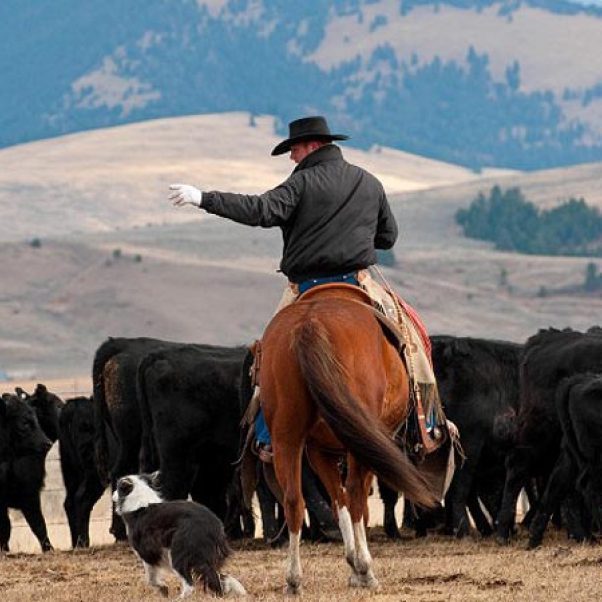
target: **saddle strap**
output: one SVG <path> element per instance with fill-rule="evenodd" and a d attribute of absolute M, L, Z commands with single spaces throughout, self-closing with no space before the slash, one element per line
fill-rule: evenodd
<path fill-rule="evenodd" d="M 259 383 L 259 374 L 261 365 L 262 349 L 261 340 L 259 339 L 254 341 L 250 348 L 250 350 L 254 358 L 254 360 L 251 366 L 250 371 L 251 386 L 256 387 Z"/>

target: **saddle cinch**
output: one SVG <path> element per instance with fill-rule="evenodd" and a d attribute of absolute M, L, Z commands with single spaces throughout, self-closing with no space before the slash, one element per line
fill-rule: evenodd
<path fill-rule="evenodd" d="M 328 289 L 353 289 L 357 298 L 357 303 L 371 307 L 386 337 L 398 351 L 404 363 L 410 379 L 410 409 L 405 419 L 396 429 L 394 437 L 398 444 L 404 449 L 427 480 L 440 499 L 444 497 L 453 476 L 455 467 L 454 448 L 459 448 L 458 434 L 446 419 L 434 379 L 432 383 L 423 383 L 417 381 L 414 367 L 418 354 L 422 354 L 422 361 L 430 363 L 430 359 L 419 337 L 414 342 L 405 321 L 410 322 L 412 317 L 398 306 L 400 325 L 386 315 L 382 307 L 378 304 L 361 288 L 353 285 L 340 283 L 329 283 L 313 287 L 301 295 L 295 302 L 310 299 L 320 291 Z M 258 384 L 261 367 L 261 340 L 256 340 L 250 348 L 255 358 L 250 370 L 250 374 L 253 388 Z M 259 409 L 260 401 L 255 395 L 249 405 L 243 421 L 250 425 Z"/>

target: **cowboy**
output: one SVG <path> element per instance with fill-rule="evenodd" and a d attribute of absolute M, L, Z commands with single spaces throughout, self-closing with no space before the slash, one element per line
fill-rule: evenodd
<path fill-rule="evenodd" d="M 290 152 L 290 159 L 297 164 L 290 176 L 277 187 L 257 196 L 215 191 L 204 191 L 187 184 L 171 184 L 169 198 L 175 206 L 193 205 L 211 213 L 251 226 L 281 227 L 284 246 L 280 269 L 289 279 L 277 311 L 294 301 L 300 294 L 319 284 L 339 282 L 362 286 L 375 301 L 391 314 L 396 312 L 396 307 L 386 292 L 370 275 L 367 269 L 376 263 L 376 249 L 390 249 L 397 239 L 398 229 L 382 185 L 378 179 L 363 169 L 350 164 L 344 159 L 340 148 L 333 141 L 347 140 L 349 136 L 331 133 L 325 117 L 313 116 L 294 120 L 289 125 L 289 136 L 272 150 L 273 157 Z M 269 451 L 270 440 L 261 411 L 255 424 L 260 450 Z M 259 456 L 268 461 L 268 453 Z"/>

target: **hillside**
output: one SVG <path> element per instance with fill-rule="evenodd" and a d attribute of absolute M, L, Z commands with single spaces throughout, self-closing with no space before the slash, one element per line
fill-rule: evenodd
<path fill-rule="evenodd" d="M 289 120 L 307 113 L 327 113 L 334 128 L 350 133 L 364 150 L 377 144 L 476 168 L 487 166 L 535 169 L 602 160 L 602 9 L 559 0 L 320 0 L 307 3 L 259 0 L 146 0 L 143 12 L 133 4 L 110 0 L 100 3 L 66 0 L 31 3 L 7 0 L 0 4 L 0 71 L 10 84 L 0 88 L 0 147 L 72 132 L 149 119 L 190 114 L 241 111 L 277 116 L 280 135 Z"/>
<path fill-rule="evenodd" d="M 195 182 L 212 186 L 260 190 L 286 176 L 292 165 L 287 159 L 272 159 L 267 154 L 276 140 L 268 118 L 258 120 L 256 127 L 247 127 L 248 116 L 242 114 L 163 120 L 68 136 L 0 151 L 0 271 L 2 286 L 0 309 L 0 372 L 12 377 L 37 379 L 88 374 L 94 351 L 107 336 L 142 336 L 230 345 L 246 343 L 260 336 L 278 301 L 285 281 L 277 272 L 282 240 L 279 231 L 249 228 L 207 216 L 193 209 L 175 209 L 165 201 L 167 183 L 195 174 Z M 461 237 L 453 218 L 456 209 L 467 206 L 478 191 L 494 185 L 520 185 L 530 199 L 542 206 L 562 200 L 568 195 L 581 196 L 602 207 L 599 163 L 532 173 L 483 173 L 481 179 L 466 169 L 382 149 L 368 154 L 345 146 L 345 154 L 360 165 L 369 166 L 386 182 L 402 235 L 394 248 L 398 265 L 383 270 L 390 282 L 419 310 L 431 332 L 488 337 L 522 341 L 539 328 L 551 326 L 585 329 L 602 318 L 602 297 L 561 293 L 542 296 L 542 289 L 551 292 L 583 282 L 588 259 L 515 255 L 493 251 L 489 245 Z M 40 237 L 40 247 L 26 244 L 34 235 Z"/>
<path fill-rule="evenodd" d="M 277 185 L 289 175 L 295 165 L 286 156 L 274 158 L 269 153 L 281 138 L 274 133 L 273 117 L 256 117 L 251 127 L 249 114 L 235 113 L 165 119 L 91 131 L 0 149 L 0 239 L 5 241 L 63 236 L 68 233 L 102 231 L 165 223 L 176 223 L 197 218 L 194 214 L 174 210 L 167 201 L 168 185 L 174 182 L 193 183 L 206 190 L 228 190 L 252 193 L 262 192 Z M 468 169 L 381 147 L 366 151 L 355 149 L 352 140 L 344 145 L 346 159 L 372 170 L 382 181 L 388 193 L 394 193 L 460 183 L 510 171 L 489 170 L 476 174 Z"/>

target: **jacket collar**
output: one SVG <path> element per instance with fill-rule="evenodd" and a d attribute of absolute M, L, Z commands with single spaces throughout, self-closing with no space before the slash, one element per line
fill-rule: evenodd
<path fill-rule="evenodd" d="M 296 167 L 293 172 L 294 173 L 314 166 L 320 163 L 328 161 L 341 160 L 342 158 L 342 153 L 340 148 L 333 144 L 328 144 L 319 148 L 305 157 Z"/>

